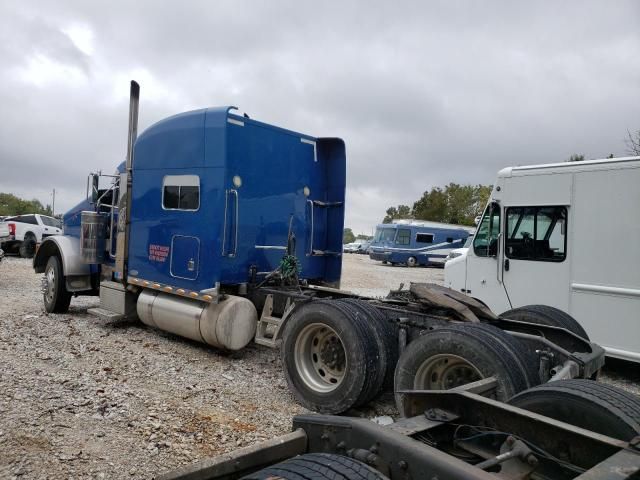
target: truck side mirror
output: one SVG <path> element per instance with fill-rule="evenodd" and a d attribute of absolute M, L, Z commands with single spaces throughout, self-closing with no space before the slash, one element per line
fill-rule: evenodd
<path fill-rule="evenodd" d="M 90 174 L 87 180 L 87 198 L 89 199 L 90 203 L 95 204 L 98 198 L 99 176 L 94 174 Z M 89 191 L 90 188 L 90 193 Z"/>

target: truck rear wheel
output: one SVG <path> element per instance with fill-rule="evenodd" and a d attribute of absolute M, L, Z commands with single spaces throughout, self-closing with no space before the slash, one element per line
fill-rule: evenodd
<path fill-rule="evenodd" d="M 277 479 L 288 480 L 323 480 L 327 479 L 336 480 L 389 480 L 386 476 L 362 462 L 348 457 L 334 454 L 318 453 L 306 454 L 292 458 L 244 477 L 240 480 L 273 480 Z"/>
<path fill-rule="evenodd" d="M 49 258 L 45 268 L 43 293 L 45 309 L 48 313 L 63 313 L 68 311 L 71 298 L 71 293 L 67 291 L 64 278 L 62 266 L 59 257 L 54 255 Z"/>
<path fill-rule="evenodd" d="M 397 330 L 392 323 L 388 321 L 384 314 L 375 307 L 364 300 L 352 299 L 345 299 L 341 301 L 347 303 L 359 309 L 366 319 L 368 324 L 378 332 L 377 336 L 381 337 L 378 346 L 381 352 L 385 352 L 386 361 L 386 365 L 383 369 L 383 374 L 384 378 L 382 388 L 385 390 L 393 390 L 394 372 L 398 361 L 399 351 L 398 345 Z"/>
<path fill-rule="evenodd" d="M 511 342 L 516 340 L 500 329 L 488 325 L 476 324 L 458 324 L 438 328 L 410 343 L 398 361 L 395 373 L 395 391 L 408 390 L 447 390 L 494 375 L 497 382 L 496 399 L 505 401 L 517 393 L 526 389 L 532 380 L 528 369 L 535 366 L 530 365 L 531 359 L 521 349 Z M 403 395 L 396 392 L 396 403 L 401 415 L 405 416 Z"/>
<path fill-rule="evenodd" d="M 553 326 L 563 328 L 587 340 L 590 340 L 583 327 L 570 315 L 554 307 L 543 305 L 529 305 L 510 310 L 501 314 L 499 317 L 537 324 Z"/>
<path fill-rule="evenodd" d="M 22 258 L 32 258 L 35 252 L 36 240 L 35 236 L 31 233 L 27 233 L 24 238 L 19 247 L 19 253 Z"/>
<path fill-rule="evenodd" d="M 364 318 L 351 313 L 351 309 L 334 301 L 319 300 L 306 303 L 296 310 L 284 328 L 281 355 L 286 379 L 291 391 L 298 402 L 308 409 L 323 413 L 337 414 L 365 403 L 378 393 L 384 374 L 380 367 L 378 346 L 375 337 L 367 326 Z"/>
<path fill-rule="evenodd" d="M 417 265 L 417 261 L 416 257 L 412 256 L 411 256 L 407 259 L 406 264 L 409 267 L 414 267 Z"/>
<path fill-rule="evenodd" d="M 572 379 L 551 382 L 534 387 L 523 392 L 510 399 L 508 403 L 517 407 L 553 418 L 582 428 L 625 441 L 628 441 L 640 434 L 640 398 L 616 387 L 586 379 Z"/>

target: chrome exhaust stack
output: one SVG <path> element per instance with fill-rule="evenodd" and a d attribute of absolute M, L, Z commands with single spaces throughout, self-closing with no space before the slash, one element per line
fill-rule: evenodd
<path fill-rule="evenodd" d="M 114 274 L 115 279 L 125 284 L 127 276 L 127 256 L 129 240 L 129 232 L 131 204 L 128 200 L 132 184 L 132 172 L 134 156 L 134 147 L 137 136 L 140 88 L 138 83 L 132 79 L 130 89 L 129 119 L 126 164 L 125 172 L 120 175 L 118 209 L 118 221 L 116 251 L 115 271 Z"/>

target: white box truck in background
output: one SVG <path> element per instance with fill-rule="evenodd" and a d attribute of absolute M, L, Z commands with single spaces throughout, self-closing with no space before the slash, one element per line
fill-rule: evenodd
<path fill-rule="evenodd" d="M 581 323 L 591 340 L 603 346 L 609 356 L 640 362 L 640 157 L 610 159 L 505 168 L 499 172 L 489 201 L 472 244 L 466 254 L 447 262 L 445 266 L 445 285 L 482 301 L 497 313 L 526 305 L 540 304 L 553 306 L 571 315 Z"/>

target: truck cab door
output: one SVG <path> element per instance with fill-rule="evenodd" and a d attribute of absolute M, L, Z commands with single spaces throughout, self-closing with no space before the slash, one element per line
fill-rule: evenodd
<path fill-rule="evenodd" d="M 503 270 L 502 261 L 503 253 L 500 245 L 502 236 L 501 221 L 501 209 L 499 203 L 490 203 L 487 207 L 477 230 L 472 244 L 467 253 L 466 267 L 467 269 L 465 293 L 484 302 L 493 311 L 497 314 L 501 313 L 511 308 L 509 300 L 502 282 Z"/>
<path fill-rule="evenodd" d="M 540 304 L 551 305 L 568 313 L 568 303 L 569 268 L 567 258 L 567 208 L 563 206 L 531 206 L 521 207 L 517 206 L 505 208 L 504 258 L 503 262 L 504 270 L 503 277 L 504 285 L 513 308 L 525 305 Z"/>

